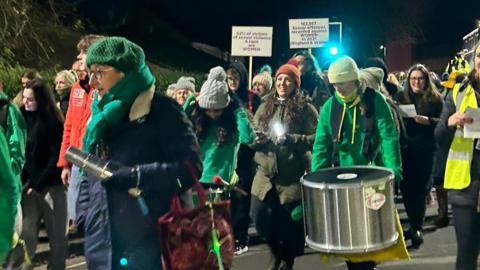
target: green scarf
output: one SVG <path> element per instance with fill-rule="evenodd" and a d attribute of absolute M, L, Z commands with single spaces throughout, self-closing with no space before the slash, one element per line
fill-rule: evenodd
<path fill-rule="evenodd" d="M 99 100 L 96 92 L 91 107 L 92 113 L 83 140 L 83 150 L 90 153 L 95 153 L 96 146 L 100 140 L 104 138 L 108 131 L 123 121 L 126 121 L 131 106 L 139 94 L 147 90 L 155 83 L 155 79 L 147 66 L 144 64 L 135 71 L 128 73 L 116 84 Z"/>

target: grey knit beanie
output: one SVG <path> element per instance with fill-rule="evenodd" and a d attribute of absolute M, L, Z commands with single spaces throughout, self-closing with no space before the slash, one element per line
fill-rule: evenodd
<path fill-rule="evenodd" d="M 191 77 L 183 76 L 179 78 L 175 85 L 175 90 L 184 89 L 191 90 L 189 91 L 195 92 L 195 78 Z"/>
<path fill-rule="evenodd" d="M 226 82 L 226 72 L 222 67 L 218 66 L 211 69 L 207 79 L 202 86 L 201 89 L 198 102 L 199 106 L 204 109 L 211 109 L 216 110 L 223 109 L 229 105 L 230 99 L 228 92 L 228 86 Z"/>

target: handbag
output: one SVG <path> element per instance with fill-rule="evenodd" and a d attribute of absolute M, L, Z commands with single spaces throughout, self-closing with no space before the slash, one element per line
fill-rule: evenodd
<path fill-rule="evenodd" d="M 177 194 L 172 197 L 171 207 L 169 211 L 158 219 L 158 227 L 161 236 L 162 254 L 162 261 L 165 269 L 172 270 L 201 270 L 228 269 L 232 266 L 234 254 L 235 244 L 230 219 L 230 200 L 208 201 L 206 192 L 199 182 L 193 169 L 187 166 L 194 177 L 194 189 L 197 191 L 200 203 L 198 207 L 187 209 L 181 206 L 180 199 Z"/>

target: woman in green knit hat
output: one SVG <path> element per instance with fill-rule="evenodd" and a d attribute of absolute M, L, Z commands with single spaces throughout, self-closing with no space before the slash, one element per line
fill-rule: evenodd
<path fill-rule="evenodd" d="M 146 64 L 144 52 L 139 46 L 124 38 L 118 37 L 109 37 L 97 41 L 88 49 L 87 63 L 101 86 L 92 104 L 92 115 L 87 127 L 84 139 L 84 150 L 110 161 L 119 167 L 109 179 L 101 181 L 93 176 L 87 174 L 89 185 L 87 192 L 80 192 L 79 198 L 80 210 L 78 215 L 85 215 L 85 254 L 89 269 L 162 269 L 161 260 L 160 239 L 157 229 L 157 219 L 168 211 L 172 195 L 183 193 L 193 185 L 193 176 L 189 168 L 200 172 L 199 147 L 189 120 L 179 106 L 171 99 L 155 93 L 154 83 L 155 79 Z"/>

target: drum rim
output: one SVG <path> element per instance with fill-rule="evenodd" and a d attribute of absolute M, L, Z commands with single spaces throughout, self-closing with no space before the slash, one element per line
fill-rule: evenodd
<path fill-rule="evenodd" d="M 351 254 L 367 252 L 371 252 L 381 250 L 390 247 L 394 245 L 399 241 L 400 241 L 399 237 L 400 235 L 397 231 L 393 237 L 393 238 L 388 241 L 381 243 L 375 244 L 368 248 L 359 248 L 346 250 L 342 250 L 333 248 L 326 248 L 330 245 L 326 244 L 320 244 L 310 239 L 308 235 L 306 235 L 305 240 L 306 240 L 306 244 L 311 248 L 318 251 L 327 253 L 346 254 Z"/>
<path fill-rule="evenodd" d="M 379 184 L 383 182 L 387 183 L 394 180 L 395 176 L 393 170 L 385 167 L 364 165 L 357 166 L 346 166 L 341 168 L 347 169 L 357 168 L 361 169 L 366 168 L 371 169 L 375 169 L 387 171 L 391 174 L 386 178 L 381 178 L 377 180 L 370 180 L 367 182 L 363 181 L 359 182 L 341 183 L 333 183 L 335 184 L 330 183 L 326 184 L 327 183 L 318 183 L 310 181 L 305 178 L 308 174 L 301 177 L 300 182 L 303 186 L 312 188 L 325 189 L 333 189 L 357 187 L 373 186 Z M 326 171 L 335 170 L 340 167 L 332 167 L 330 168 L 321 169 Z"/>

